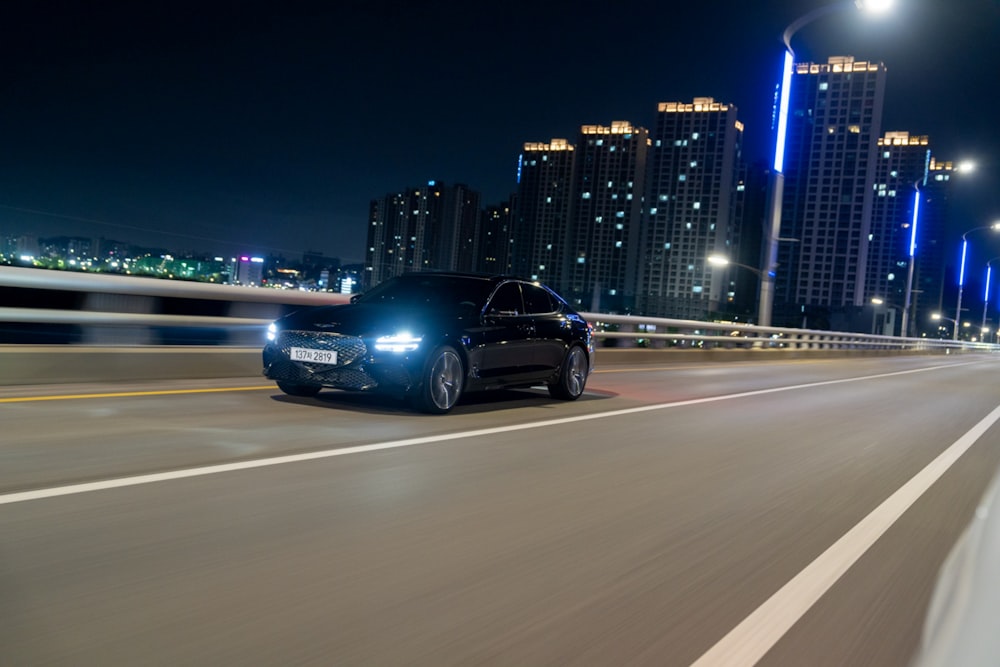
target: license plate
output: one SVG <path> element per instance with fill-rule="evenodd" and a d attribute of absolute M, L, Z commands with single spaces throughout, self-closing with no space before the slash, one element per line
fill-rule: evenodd
<path fill-rule="evenodd" d="M 291 347 L 290 350 L 291 359 L 295 361 L 335 365 L 337 362 L 337 351 L 318 350 L 307 348 L 295 347 Z"/>

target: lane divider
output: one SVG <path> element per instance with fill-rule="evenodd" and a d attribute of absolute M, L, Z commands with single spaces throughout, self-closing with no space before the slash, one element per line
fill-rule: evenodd
<path fill-rule="evenodd" d="M 1000 406 L 998 406 L 857 524 L 761 605 L 696 661 L 691 667 L 750 667 L 756 664 L 865 553 L 938 480 L 1000 419 Z"/>
<path fill-rule="evenodd" d="M 135 476 L 10 493 L 0 495 L 0 505 L 65 496 L 124 487 L 217 474 L 362 453 L 474 438 L 490 435 L 542 428 L 668 409 L 812 388 L 914 374 L 948 368 L 953 366 L 935 366 L 850 378 L 823 381 L 765 389 L 601 412 L 520 424 L 428 436 L 328 450 L 281 456 Z"/>

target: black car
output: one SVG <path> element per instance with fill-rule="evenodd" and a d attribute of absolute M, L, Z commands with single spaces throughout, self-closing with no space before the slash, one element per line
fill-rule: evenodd
<path fill-rule="evenodd" d="M 417 409 L 432 413 L 448 413 L 465 391 L 546 385 L 552 397 L 573 401 L 582 394 L 593 363 L 591 326 L 554 292 L 541 284 L 504 276 L 484 276 L 456 273 L 416 272 L 390 278 L 344 305 L 325 306 L 297 311 L 271 324 L 263 354 L 264 376 L 276 381 L 281 391 L 294 396 L 314 396 L 324 387 L 360 391 L 376 390 L 410 398 Z"/>

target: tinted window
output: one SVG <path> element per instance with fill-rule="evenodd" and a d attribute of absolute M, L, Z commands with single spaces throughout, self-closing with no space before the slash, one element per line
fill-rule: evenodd
<path fill-rule="evenodd" d="M 547 290 L 536 285 L 530 284 L 522 284 L 522 293 L 525 304 L 526 312 L 530 314 L 535 314 L 552 313 L 558 309 L 555 301 Z"/>
<path fill-rule="evenodd" d="M 362 295 L 358 301 L 364 303 L 379 303 L 406 306 L 425 306 L 451 308 L 470 302 L 479 307 L 487 298 L 491 283 L 486 280 L 466 277 L 413 273 L 387 280 Z"/>
<path fill-rule="evenodd" d="M 508 282 L 503 284 L 498 288 L 490 302 L 487 312 L 492 315 L 498 315 L 509 316 L 524 314 L 524 308 L 522 302 L 520 289 L 517 283 L 512 282 Z"/>

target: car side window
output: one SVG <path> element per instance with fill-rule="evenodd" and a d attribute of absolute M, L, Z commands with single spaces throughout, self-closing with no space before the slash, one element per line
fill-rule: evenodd
<path fill-rule="evenodd" d="M 545 314 L 554 312 L 558 309 L 554 300 L 547 290 L 539 286 L 531 284 L 521 284 L 522 292 L 527 314 Z"/>
<path fill-rule="evenodd" d="M 513 282 L 508 282 L 501 285 L 494 294 L 486 311 L 488 315 L 497 316 L 503 316 L 507 317 L 520 315 L 524 313 L 524 307 L 522 302 L 521 291 L 519 285 Z"/>

